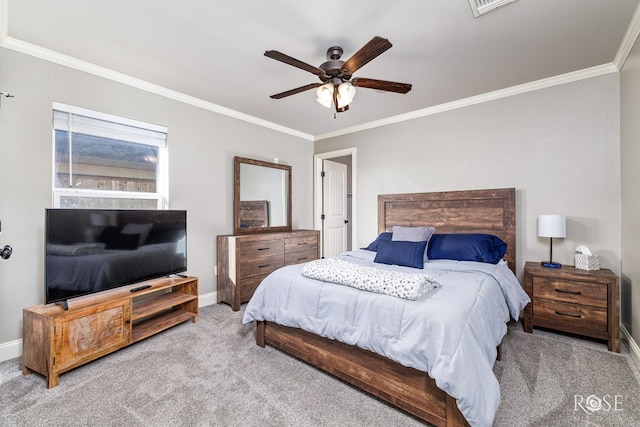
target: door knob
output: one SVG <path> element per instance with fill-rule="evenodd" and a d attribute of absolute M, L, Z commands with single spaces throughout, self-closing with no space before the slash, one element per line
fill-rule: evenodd
<path fill-rule="evenodd" d="M 3 249 L 0 252 L 0 257 L 3 259 L 9 259 L 12 253 L 12 247 L 8 245 L 5 245 Z"/>

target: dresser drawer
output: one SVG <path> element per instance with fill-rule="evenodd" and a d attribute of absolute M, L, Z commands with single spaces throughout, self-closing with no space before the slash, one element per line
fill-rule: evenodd
<path fill-rule="evenodd" d="M 305 251 L 316 250 L 317 253 L 318 242 L 317 235 L 313 233 L 313 235 L 298 236 L 286 238 L 285 241 L 285 251 L 288 253 L 292 252 Z"/>
<path fill-rule="evenodd" d="M 253 276 L 267 274 L 275 270 L 284 266 L 284 254 L 250 260 L 240 260 L 238 267 L 238 276 L 240 280 Z"/>
<path fill-rule="evenodd" d="M 302 263 L 310 261 L 317 259 L 317 249 L 313 249 L 311 250 L 294 252 L 285 254 L 285 265 L 290 265 Z"/>
<path fill-rule="evenodd" d="M 238 259 L 243 260 L 274 256 L 275 255 L 284 255 L 284 239 L 260 240 L 246 240 L 238 240 L 237 245 Z"/>
<path fill-rule="evenodd" d="M 256 289 L 262 281 L 269 274 L 263 274 L 243 279 L 241 283 L 239 294 L 240 303 L 244 303 L 249 301 L 253 295 Z"/>
<path fill-rule="evenodd" d="M 574 281 L 563 279 L 555 279 L 544 277 L 533 277 L 533 294 L 534 298 L 542 298 L 603 308 L 606 312 L 607 304 L 607 285 L 598 283 Z"/>
<path fill-rule="evenodd" d="M 560 325 L 564 325 L 606 333 L 607 331 L 607 312 L 606 308 L 599 308 L 564 302 L 544 299 L 534 298 L 533 304 L 534 318 L 541 321 L 551 322 Z"/>

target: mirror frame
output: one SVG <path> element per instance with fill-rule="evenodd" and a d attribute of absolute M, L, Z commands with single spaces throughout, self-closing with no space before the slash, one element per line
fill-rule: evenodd
<path fill-rule="evenodd" d="M 236 156 L 234 158 L 234 234 L 246 234 L 276 232 L 292 232 L 292 170 L 291 166 Z M 286 212 L 287 218 L 286 225 L 282 226 L 274 226 L 247 228 L 240 228 L 240 189 L 241 177 L 240 168 L 241 164 L 247 164 L 283 170 L 288 172 L 288 181 L 286 184 L 288 188 L 287 207 Z"/>

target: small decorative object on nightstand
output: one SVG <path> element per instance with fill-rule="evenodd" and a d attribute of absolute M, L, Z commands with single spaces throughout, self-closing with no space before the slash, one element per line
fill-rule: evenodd
<path fill-rule="evenodd" d="M 586 245 L 581 245 L 576 248 L 575 259 L 575 267 L 582 270 L 599 270 L 600 267 L 598 255 L 592 254 Z"/>
<path fill-rule="evenodd" d="M 553 238 L 566 238 L 566 216 L 562 215 L 540 215 L 538 218 L 538 237 L 550 237 L 550 254 L 549 261 L 545 261 L 541 262 L 541 265 L 548 268 L 560 268 L 561 264 L 552 261 L 552 254 Z"/>
<path fill-rule="evenodd" d="M 619 278 L 609 269 L 590 271 L 577 269 L 571 266 L 566 266 L 561 269 L 549 269 L 535 262 L 527 262 L 524 269 L 525 275 L 524 289 L 533 301 L 524 309 L 523 327 L 525 331 L 531 333 L 535 326 L 606 340 L 610 351 L 619 352 L 620 339 L 619 300 Z"/>

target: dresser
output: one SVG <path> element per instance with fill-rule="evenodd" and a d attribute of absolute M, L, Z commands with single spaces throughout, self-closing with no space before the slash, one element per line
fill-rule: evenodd
<path fill-rule="evenodd" d="M 620 339 L 619 298 L 619 278 L 609 269 L 587 271 L 564 265 L 560 268 L 546 268 L 535 262 L 527 262 L 524 269 L 525 277 L 524 289 L 533 301 L 525 308 L 523 322 L 524 330 L 531 333 L 534 326 L 606 340 L 610 351 L 619 352 Z"/>
<path fill-rule="evenodd" d="M 240 304 L 248 301 L 261 281 L 271 272 L 283 266 L 301 263 L 317 259 L 319 255 L 319 231 L 313 230 L 295 230 L 290 232 L 281 232 L 243 235 L 223 235 L 217 236 L 217 302 L 230 304 L 234 311 L 240 310 Z"/>

